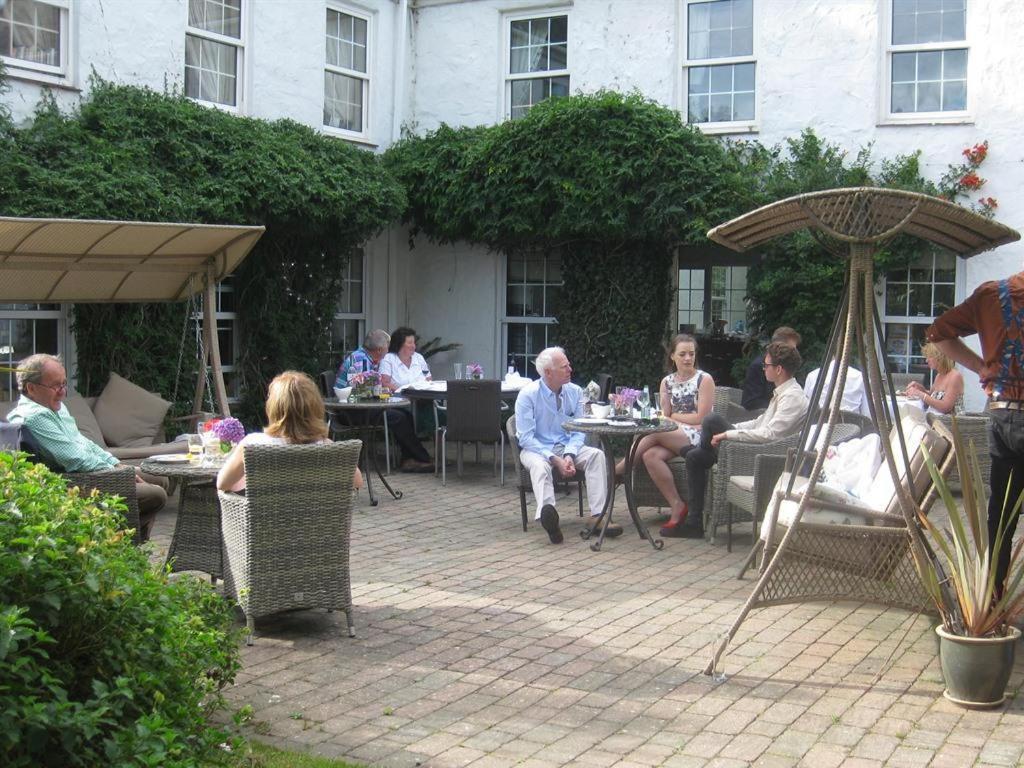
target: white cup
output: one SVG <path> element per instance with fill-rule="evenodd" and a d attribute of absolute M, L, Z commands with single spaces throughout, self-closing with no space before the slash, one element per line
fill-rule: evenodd
<path fill-rule="evenodd" d="M 593 401 L 590 405 L 592 416 L 599 418 L 607 418 L 611 412 L 611 406 L 608 404 L 600 404 Z"/>

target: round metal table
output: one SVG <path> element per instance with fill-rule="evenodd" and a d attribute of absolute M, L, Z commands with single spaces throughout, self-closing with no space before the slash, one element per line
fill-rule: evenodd
<path fill-rule="evenodd" d="M 632 437 L 631 444 L 625 455 L 624 478 L 624 488 L 628 511 L 640 537 L 649 541 L 654 549 L 659 550 L 665 545 L 661 539 L 654 539 L 640 517 L 634 499 L 632 480 L 632 470 L 640 438 L 646 435 L 674 431 L 678 426 L 672 420 L 662 418 L 656 423 L 642 423 L 630 419 L 623 421 L 585 418 L 569 420 L 564 426 L 567 430 L 597 435 L 607 463 L 608 491 L 598 540 L 591 545 L 592 551 L 600 551 L 612 515 L 615 489 L 615 461 L 610 437 Z M 589 539 L 595 531 L 588 526 L 580 534 L 583 539 Z"/>
<path fill-rule="evenodd" d="M 180 487 L 177 517 L 171 543 L 166 560 L 173 572 L 195 570 L 208 573 L 213 581 L 223 577 L 222 542 L 220 512 L 215 481 L 221 465 L 208 465 L 186 462 L 167 463 L 151 459 L 141 461 L 140 470 L 153 475 L 178 479 Z"/>
<path fill-rule="evenodd" d="M 360 413 L 365 415 L 365 419 L 352 421 L 349 426 L 359 434 L 364 444 L 360 460 L 371 505 L 376 506 L 379 502 L 373 490 L 371 471 L 375 473 L 384 487 L 394 499 L 402 499 L 403 492 L 393 489 L 380 470 L 376 455 L 376 435 L 379 425 L 371 423 L 371 416 L 376 413 L 382 413 L 389 409 L 410 406 L 410 400 L 405 397 L 393 396 L 386 400 L 378 400 L 340 401 L 336 398 L 324 398 L 325 408 L 332 413 L 342 413 L 351 414 Z"/>

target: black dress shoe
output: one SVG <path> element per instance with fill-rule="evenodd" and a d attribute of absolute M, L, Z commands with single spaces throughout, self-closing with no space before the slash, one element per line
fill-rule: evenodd
<path fill-rule="evenodd" d="M 559 516 L 554 506 L 549 504 L 542 507 L 540 518 L 541 525 L 547 533 L 552 544 L 559 544 L 563 542 L 564 538 L 559 526 Z"/>

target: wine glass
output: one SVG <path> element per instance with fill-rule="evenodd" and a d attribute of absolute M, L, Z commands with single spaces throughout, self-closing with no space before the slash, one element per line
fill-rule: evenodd
<path fill-rule="evenodd" d="M 642 414 L 646 415 L 648 407 L 650 406 L 650 398 L 648 390 L 644 389 L 638 393 L 636 403 L 640 406 Z"/>

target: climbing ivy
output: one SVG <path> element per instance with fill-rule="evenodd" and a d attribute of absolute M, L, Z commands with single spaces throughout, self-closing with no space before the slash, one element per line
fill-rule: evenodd
<path fill-rule="evenodd" d="M 681 122 L 677 113 L 635 94 L 601 92 L 542 102 L 521 119 L 489 127 L 455 128 L 444 126 L 422 137 L 408 137 L 386 152 L 385 162 L 406 187 L 409 203 L 403 218 L 413 230 L 439 242 L 465 240 L 507 253 L 534 251 L 560 254 L 564 281 L 554 338 L 567 349 L 581 379 L 605 370 L 624 382 L 656 382 L 660 372 L 661 346 L 669 329 L 673 251 L 676 244 L 702 242 L 707 229 L 755 201 L 741 175 L 743 165 L 718 142 Z"/>
<path fill-rule="evenodd" d="M 49 97 L 42 101 L 30 125 L 6 128 L 10 148 L 0 156 L 0 208 L 6 215 L 264 225 L 268 230 L 236 274 L 237 319 L 246 340 L 238 362 L 245 401 L 242 411 L 253 421 L 258 420 L 268 380 L 285 367 L 317 372 L 322 364 L 344 268 L 351 251 L 396 218 L 405 204 L 404 192 L 376 156 L 290 120 L 267 121 L 233 115 L 199 105 L 179 95 L 93 80 L 88 95 L 76 109 L 63 113 Z M 73 328 L 79 350 L 79 375 L 89 393 L 103 387 L 109 372 L 115 369 L 168 396 L 172 390 L 185 305 L 76 306 Z M 178 399 L 189 400 L 192 386 L 191 370 Z"/>

